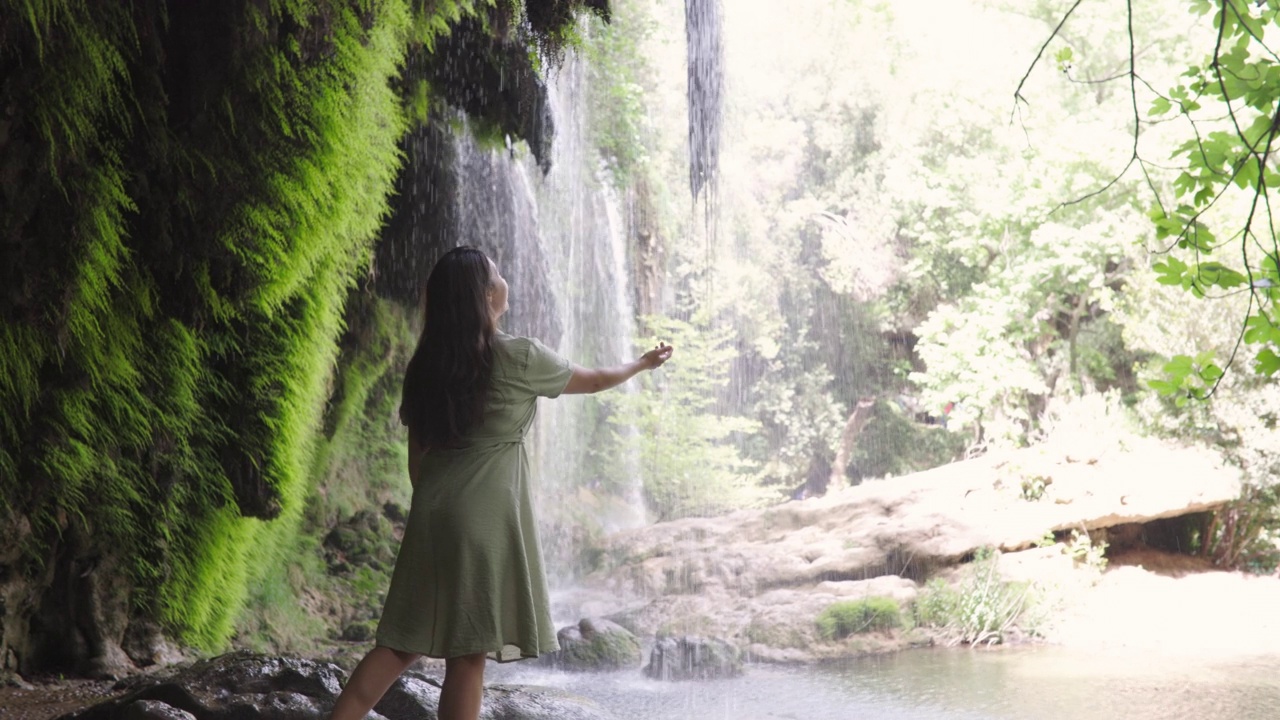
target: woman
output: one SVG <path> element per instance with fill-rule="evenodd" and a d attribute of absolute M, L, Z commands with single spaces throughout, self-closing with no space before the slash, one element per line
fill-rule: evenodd
<path fill-rule="evenodd" d="M 409 430 L 409 469 L 414 499 L 373 649 L 358 665 L 334 707 L 332 720 L 361 720 L 396 678 L 421 655 L 447 659 L 438 715 L 441 720 L 475 720 L 479 715 L 486 657 L 508 662 L 557 650 L 531 499 L 528 457 L 522 441 L 533 421 L 537 398 L 596 392 L 621 384 L 643 370 L 658 368 L 674 351 L 664 343 L 629 364 L 592 370 L 574 366 L 535 340 L 508 336 L 497 329 L 497 321 L 508 308 L 508 287 L 495 265 L 479 250 L 462 246 L 443 255 L 427 281 L 424 329 L 404 379 L 401 416 Z"/>

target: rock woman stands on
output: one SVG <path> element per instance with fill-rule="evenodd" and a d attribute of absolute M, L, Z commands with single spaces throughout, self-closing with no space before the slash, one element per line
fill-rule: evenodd
<path fill-rule="evenodd" d="M 424 329 L 404 378 L 401 417 L 409 429 L 409 469 L 413 490 L 412 506 L 373 648 L 358 665 L 334 707 L 332 720 L 361 720 L 397 677 L 420 656 L 447 659 L 439 710 L 440 720 L 473 720 L 479 716 L 486 657 L 502 662 L 532 657 L 557 649 L 533 508 L 528 457 L 523 443 L 534 417 L 537 398 L 596 392 L 621 384 L 643 370 L 658 368 L 674 351 L 663 343 L 633 362 L 611 368 L 585 369 L 573 365 L 534 339 L 513 337 L 497 329 L 498 320 L 508 308 L 508 286 L 495 265 L 476 248 L 459 247 L 442 256 L 427 280 Z"/>

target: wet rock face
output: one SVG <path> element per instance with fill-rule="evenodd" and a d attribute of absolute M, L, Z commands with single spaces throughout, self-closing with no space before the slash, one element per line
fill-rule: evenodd
<path fill-rule="evenodd" d="M 245 653 L 236 653 L 200 662 L 166 677 L 146 677 L 129 684 L 133 689 L 120 697 L 65 716 L 59 720 L 317 720 L 326 718 L 341 689 L 344 672 L 334 664 L 298 658 L 278 658 Z M 486 687 L 482 720 L 610 720 L 611 714 L 589 701 L 552 690 L 514 686 Z M 375 720 L 436 720 L 441 681 L 423 673 L 410 670 L 391 687 L 369 717 Z"/>
<path fill-rule="evenodd" d="M 641 647 L 637 638 L 630 632 L 616 623 L 600 618 L 587 618 L 580 621 L 578 625 L 563 628 L 557 634 L 561 650 L 549 656 L 548 662 L 554 666 L 569 670 L 586 671 L 616 670 L 640 667 L 642 658 Z"/>
<path fill-rule="evenodd" d="M 425 67 L 425 75 L 435 89 L 451 104 L 466 112 L 468 116 L 488 123 L 509 135 L 525 139 L 544 174 L 550 170 L 551 148 L 555 133 L 554 122 L 547 100 L 547 88 L 523 39 L 517 36 L 495 35 L 481 20 L 472 18 L 461 21 L 450 34 L 440 39 L 431 63 Z"/>
<path fill-rule="evenodd" d="M 651 651 L 649 664 L 643 670 L 648 677 L 663 680 L 695 680 L 733 677 L 742 674 L 742 657 L 736 646 L 719 639 L 693 636 L 659 638 Z"/>

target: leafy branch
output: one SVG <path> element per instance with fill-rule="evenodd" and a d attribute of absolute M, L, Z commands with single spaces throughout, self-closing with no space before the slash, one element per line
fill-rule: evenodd
<path fill-rule="evenodd" d="M 1187 80 L 1160 94 L 1137 72 L 1132 0 L 1126 0 L 1129 70 L 1095 82 L 1127 80 L 1132 118 L 1132 152 L 1122 170 L 1100 188 L 1060 204 L 1055 210 L 1107 193 L 1137 164 L 1154 199 L 1150 215 L 1157 239 L 1167 242 L 1154 266 L 1159 283 L 1183 288 L 1199 299 L 1216 299 L 1247 292 L 1250 298 L 1225 365 L 1215 364 L 1213 352 L 1176 356 L 1164 366 L 1164 379 L 1149 381 L 1152 388 L 1182 404 L 1191 399 L 1207 399 L 1217 390 L 1243 344 L 1260 347 L 1254 354 L 1254 371 L 1268 377 L 1280 372 L 1280 327 L 1276 319 L 1277 287 L 1280 283 L 1280 249 L 1268 190 L 1280 181 L 1280 171 L 1272 160 L 1280 129 L 1280 57 L 1265 41 L 1266 28 L 1280 24 L 1280 0 L 1189 0 L 1191 10 L 1202 17 L 1212 14 L 1216 35 L 1212 50 L 1204 62 L 1189 67 L 1181 76 Z M 1142 125 L 1185 120 L 1192 136 L 1172 153 L 1184 163 L 1172 186 L 1175 203 L 1165 202 L 1148 169 L 1157 166 L 1141 156 L 1139 143 Z M 1232 206 L 1220 201 L 1242 195 L 1246 208 L 1233 231 L 1220 240 L 1211 225 Z M 1014 104 L 1028 103 L 1021 93 L 1028 76 L 1080 4 L 1078 0 L 1065 12 L 1014 91 Z M 1226 246 L 1239 247 L 1239 265 L 1234 267 L 1205 257 Z M 1141 117 L 1137 85 L 1141 84 L 1153 94 L 1146 121 Z M 1060 65 L 1071 61 L 1070 47 L 1057 54 Z M 1222 111 L 1213 116 L 1202 116 L 1206 103 Z M 1190 263 L 1177 256 L 1179 251 L 1189 252 Z M 1265 232 L 1255 228 L 1265 222 Z"/>

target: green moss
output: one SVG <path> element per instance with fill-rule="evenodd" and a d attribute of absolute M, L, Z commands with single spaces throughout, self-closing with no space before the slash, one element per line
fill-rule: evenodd
<path fill-rule="evenodd" d="M 0 220 L 8 254 L 0 278 L 0 514 L 28 518 L 34 530 L 23 542 L 24 567 L 39 568 L 54 544 L 88 541 L 91 550 L 125 558 L 134 603 L 192 644 L 211 649 L 224 645 L 249 602 L 258 614 L 257 627 L 313 632 L 311 623 L 291 620 L 301 592 L 324 568 L 306 565 L 301 576 L 281 572 L 318 545 L 317 529 L 374 501 L 406 504 L 403 437 L 394 415 L 400 369 L 413 340 L 406 316 L 353 291 L 368 265 L 398 168 L 407 107 L 423 115 L 433 102 L 432 87 L 399 79 L 409 53 L 429 55 L 459 22 L 491 4 L 466 0 L 273 0 L 223 5 L 0 0 L 5 42 L 0 47 L 0 101 L 11 110 L 0 145 L 6 164 Z"/>
<path fill-rule="evenodd" d="M 808 648 L 812 643 L 812 634 L 806 634 L 803 629 L 780 624 L 766 622 L 759 619 L 755 619 L 745 628 L 744 635 L 749 643 L 757 643 L 776 648 Z"/>
<path fill-rule="evenodd" d="M 634 635 L 618 626 L 608 623 L 600 631 L 590 630 L 585 634 L 575 634 L 565 638 L 562 630 L 561 639 L 562 648 L 557 657 L 557 664 L 580 670 L 607 670 L 640 667 L 642 659 L 641 645 Z"/>
<path fill-rule="evenodd" d="M 871 597 L 859 600 L 840 602 L 830 605 L 819 614 L 816 623 L 819 636 L 826 640 L 836 640 L 845 638 L 852 634 L 897 628 L 903 624 L 898 603 L 891 597 Z"/>
<path fill-rule="evenodd" d="M 287 588 L 271 592 L 253 592 L 236 633 L 263 648 L 296 651 L 313 650 L 318 639 L 344 634 L 348 623 L 343 617 L 322 618 L 338 625 L 328 626 L 315 617 L 298 615 L 299 599 L 310 597 L 343 609 L 350 616 L 372 616 L 380 607 L 394 561 L 395 543 L 391 523 L 380 514 L 384 505 L 406 507 L 409 500 L 404 429 L 398 420 L 399 383 L 416 341 L 409 313 L 394 304 L 363 293 L 354 293 L 348 304 L 349 326 L 343 336 L 334 382 L 308 472 L 311 485 L 295 536 L 278 538 L 285 550 L 265 564 L 259 587 L 287 577 Z M 320 559 L 332 551 L 342 554 L 341 567 L 331 567 Z"/>
<path fill-rule="evenodd" d="M 401 98 L 392 86 L 408 45 L 410 9 L 403 0 L 356 4 L 318 0 L 219 9 L 226 27 L 207 27 L 199 9 L 187 6 L 129 8 L 112 3 L 5 3 L 28 20 L 4 46 L 5 91 L 20 109 L 10 136 L 41 148 L 37 156 L 18 156 L 26 183 L 0 217 L 10 236 L 18 237 L 25 280 L 7 299 L 12 311 L 0 331 L 0 441 L 0 490 L 7 510 L 30 516 L 45 541 L 77 522 L 103 547 L 131 558 L 136 598 L 193 644 L 216 648 L 228 638 L 249 591 L 294 546 L 311 480 L 316 437 L 329 389 L 348 292 L 368 261 L 400 160 L 397 144 L 404 129 Z M 163 45 L 193 28 L 223 44 L 209 58 L 198 49 Z M 209 63 L 189 86 L 175 87 L 165 74 L 185 51 L 187 63 Z"/>

